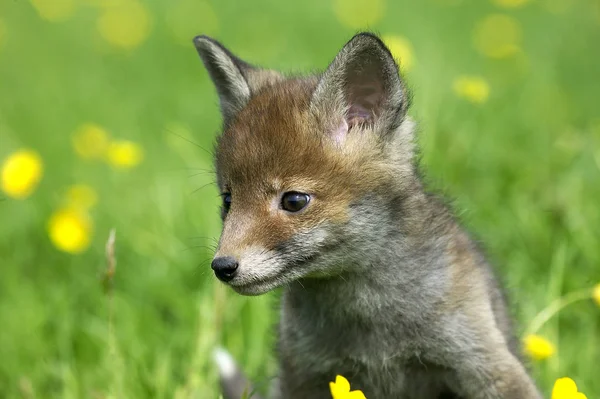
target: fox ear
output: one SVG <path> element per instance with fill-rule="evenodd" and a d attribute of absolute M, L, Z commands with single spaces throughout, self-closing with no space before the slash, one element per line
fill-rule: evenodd
<path fill-rule="evenodd" d="M 225 124 L 231 122 L 235 116 L 247 103 L 252 95 L 265 86 L 275 83 L 284 78 L 277 72 L 255 67 L 238 58 L 217 41 L 207 36 L 198 36 L 194 38 L 195 46 L 216 88 L 219 97 L 221 110 Z"/>
<path fill-rule="evenodd" d="M 311 106 L 325 120 L 335 141 L 343 141 L 349 130 L 356 126 L 369 126 L 381 134 L 385 134 L 400 125 L 405 115 L 408 101 L 396 64 L 390 52 L 379 38 L 369 33 L 361 33 L 356 35 L 342 48 L 321 78 L 313 95 Z"/>

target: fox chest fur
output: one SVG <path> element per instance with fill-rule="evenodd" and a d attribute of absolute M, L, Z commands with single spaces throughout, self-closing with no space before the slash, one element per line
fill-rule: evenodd
<path fill-rule="evenodd" d="M 281 387 L 281 398 L 328 398 L 328 393 L 322 389 L 332 380 L 332 371 L 349 379 L 354 389 L 361 389 L 368 398 L 436 398 L 446 390 L 446 380 L 451 377 L 448 371 L 432 362 L 428 345 L 436 345 L 435 334 L 426 336 L 435 330 L 435 319 L 429 315 L 418 314 L 414 309 L 402 314 L 402 304 L 394 304 L 382 298 L 384 303 L 374 309 L 372 297 L 367 300 L 371 302 L 360 304 L 361 298 L 346 298 L 344 304 L 327 304 L 327 299 L 320 301 L 319 311 L 315 313 L 315 304 L 305 301 L 309 284 L 295 284 L 286 291 L 283 301 L 280 328 L 279 356 L 281 360 L 280 378 L 288 383 Z M 309 295 L 316 300 L 320 300 L 319 295 Z"/>
<path fill-rule="evenodd" d="M 196 47 L 218 91 L 224 124 L 215 153 L 217 181 L 223 200 L 223 229 L 212 266 L 216 276 L 241 295 L 259 295 L 280 287 L 284 289 L 278 345 L 280 368 L 272 399 L 330 398 L 328 383 L 341 373 L 370 399 L 406 398 L 529 399 L 541 397 L 513 348 L 511 327 L 504 300 L 489 265 L 440 200 L 425 191 L 415 161 L 414 124 L 407 114 L 409 99 L 396 63 L 386 46 L 373 34 L 362 33 L 349 40 L 323 74 L 288 78 L 275 71 L 257 68 L 237 58 L 215 40 L 202 36 L 195 39 Z M 243 389 L 233 387 L 232 376 L 239 374 L 228 369 L 223 386 L 226 399 L 240 399 Z"/>

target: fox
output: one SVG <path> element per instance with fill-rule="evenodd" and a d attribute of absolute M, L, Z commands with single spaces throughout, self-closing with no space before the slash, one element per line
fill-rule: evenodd
<path fill-rule="evenodd" d="M 192 41 L 217 91 L 223 125 L 215 144 L 216 182 L 222 198 L 221 215 L 223 226 L 211 267 L 217 279 L 241 295 L 255 296 L 282 289 L 276 349 L 279 369 L 268 394 L 271 399 L 331 399 L 329 383 L 342 374 L 369 399 L 431 399 L 440 398 L 487 399 L 529 399 L 542 398 L 521 357 L 505 296 L 495 272 L 476 242 L 458 222 L 442 197 L 427 190 L 418 162 L 417 123 L 407 114 L 412 97 L 393 55 L 376 33 L 362 32 L 352 36 L 322 73 L 292 76 L 243 61 L 212 37 L 198 35 Z M 220 367 L 223 398 L 238 399 L 245 395 L 260 398 L 230 355 L 222 349 L 215 355 Z"/>

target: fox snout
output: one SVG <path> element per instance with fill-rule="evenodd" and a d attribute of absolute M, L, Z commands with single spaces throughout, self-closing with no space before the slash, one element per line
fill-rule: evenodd
<path fill-rule="evenodd" d="M 278 215 L 253 217 L 248 213 L 232 209 L 225 222 L 219 245 L 211 264 L 212 270 L 217 278 L 242 295 L 259 295 L 303 277 L 317 269 L 326 267 L 329 250 L 325 249 L 324 244 L 331 241 L 325 226 L 305 226 L 301 231 L 285 232 L 286 228 L 291 229 L 290 225 L 295 226 L 300 220 L 282 220 L 279 229 L 272 219 L 278 219 Z M 318 255 L 322 262 L 313 262 Z"/>

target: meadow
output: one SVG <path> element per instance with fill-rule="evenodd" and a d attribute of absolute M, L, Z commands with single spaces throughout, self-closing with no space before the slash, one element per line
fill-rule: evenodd
<path fill-rule="evenodd" d="M 231 351 L 247 373 L 264 388 L 277 370 L 273 352 L 278 293 L 252 298 L 240 297 L 217 282 L 209 267 L 220 229 L 218 192 L 213 182 L 212 147 L 221 125 L 216 93 L 190 40 L 199 33 L 214 36 L 246 61 L 294 73 L 325 68 L 345 41 L 365 27 L 381 33 L 397 58 L 415 97 L 410 113 L 420 124 L 421 163 L 430 189 L 447 195 L 460 220 L 481 242 L 506 287 L 519 334 L 530 359 L 532 373 L 548 398 L 556 378 L 569 376 L 590 399 L 600 397 L 600 298 L 592 300 L 592 288 L 600 282 L 600 50 L 600 3 L 596 0 L 306 0 L 301 2 L 174 0 L 0 0 L 0 157 L 2 176 L 0 207 L 0 398 L 218 398 L 217 379 L 210 352 L 219 344 Z M 116 269 L 104 248 L 113 227 Z"/>

